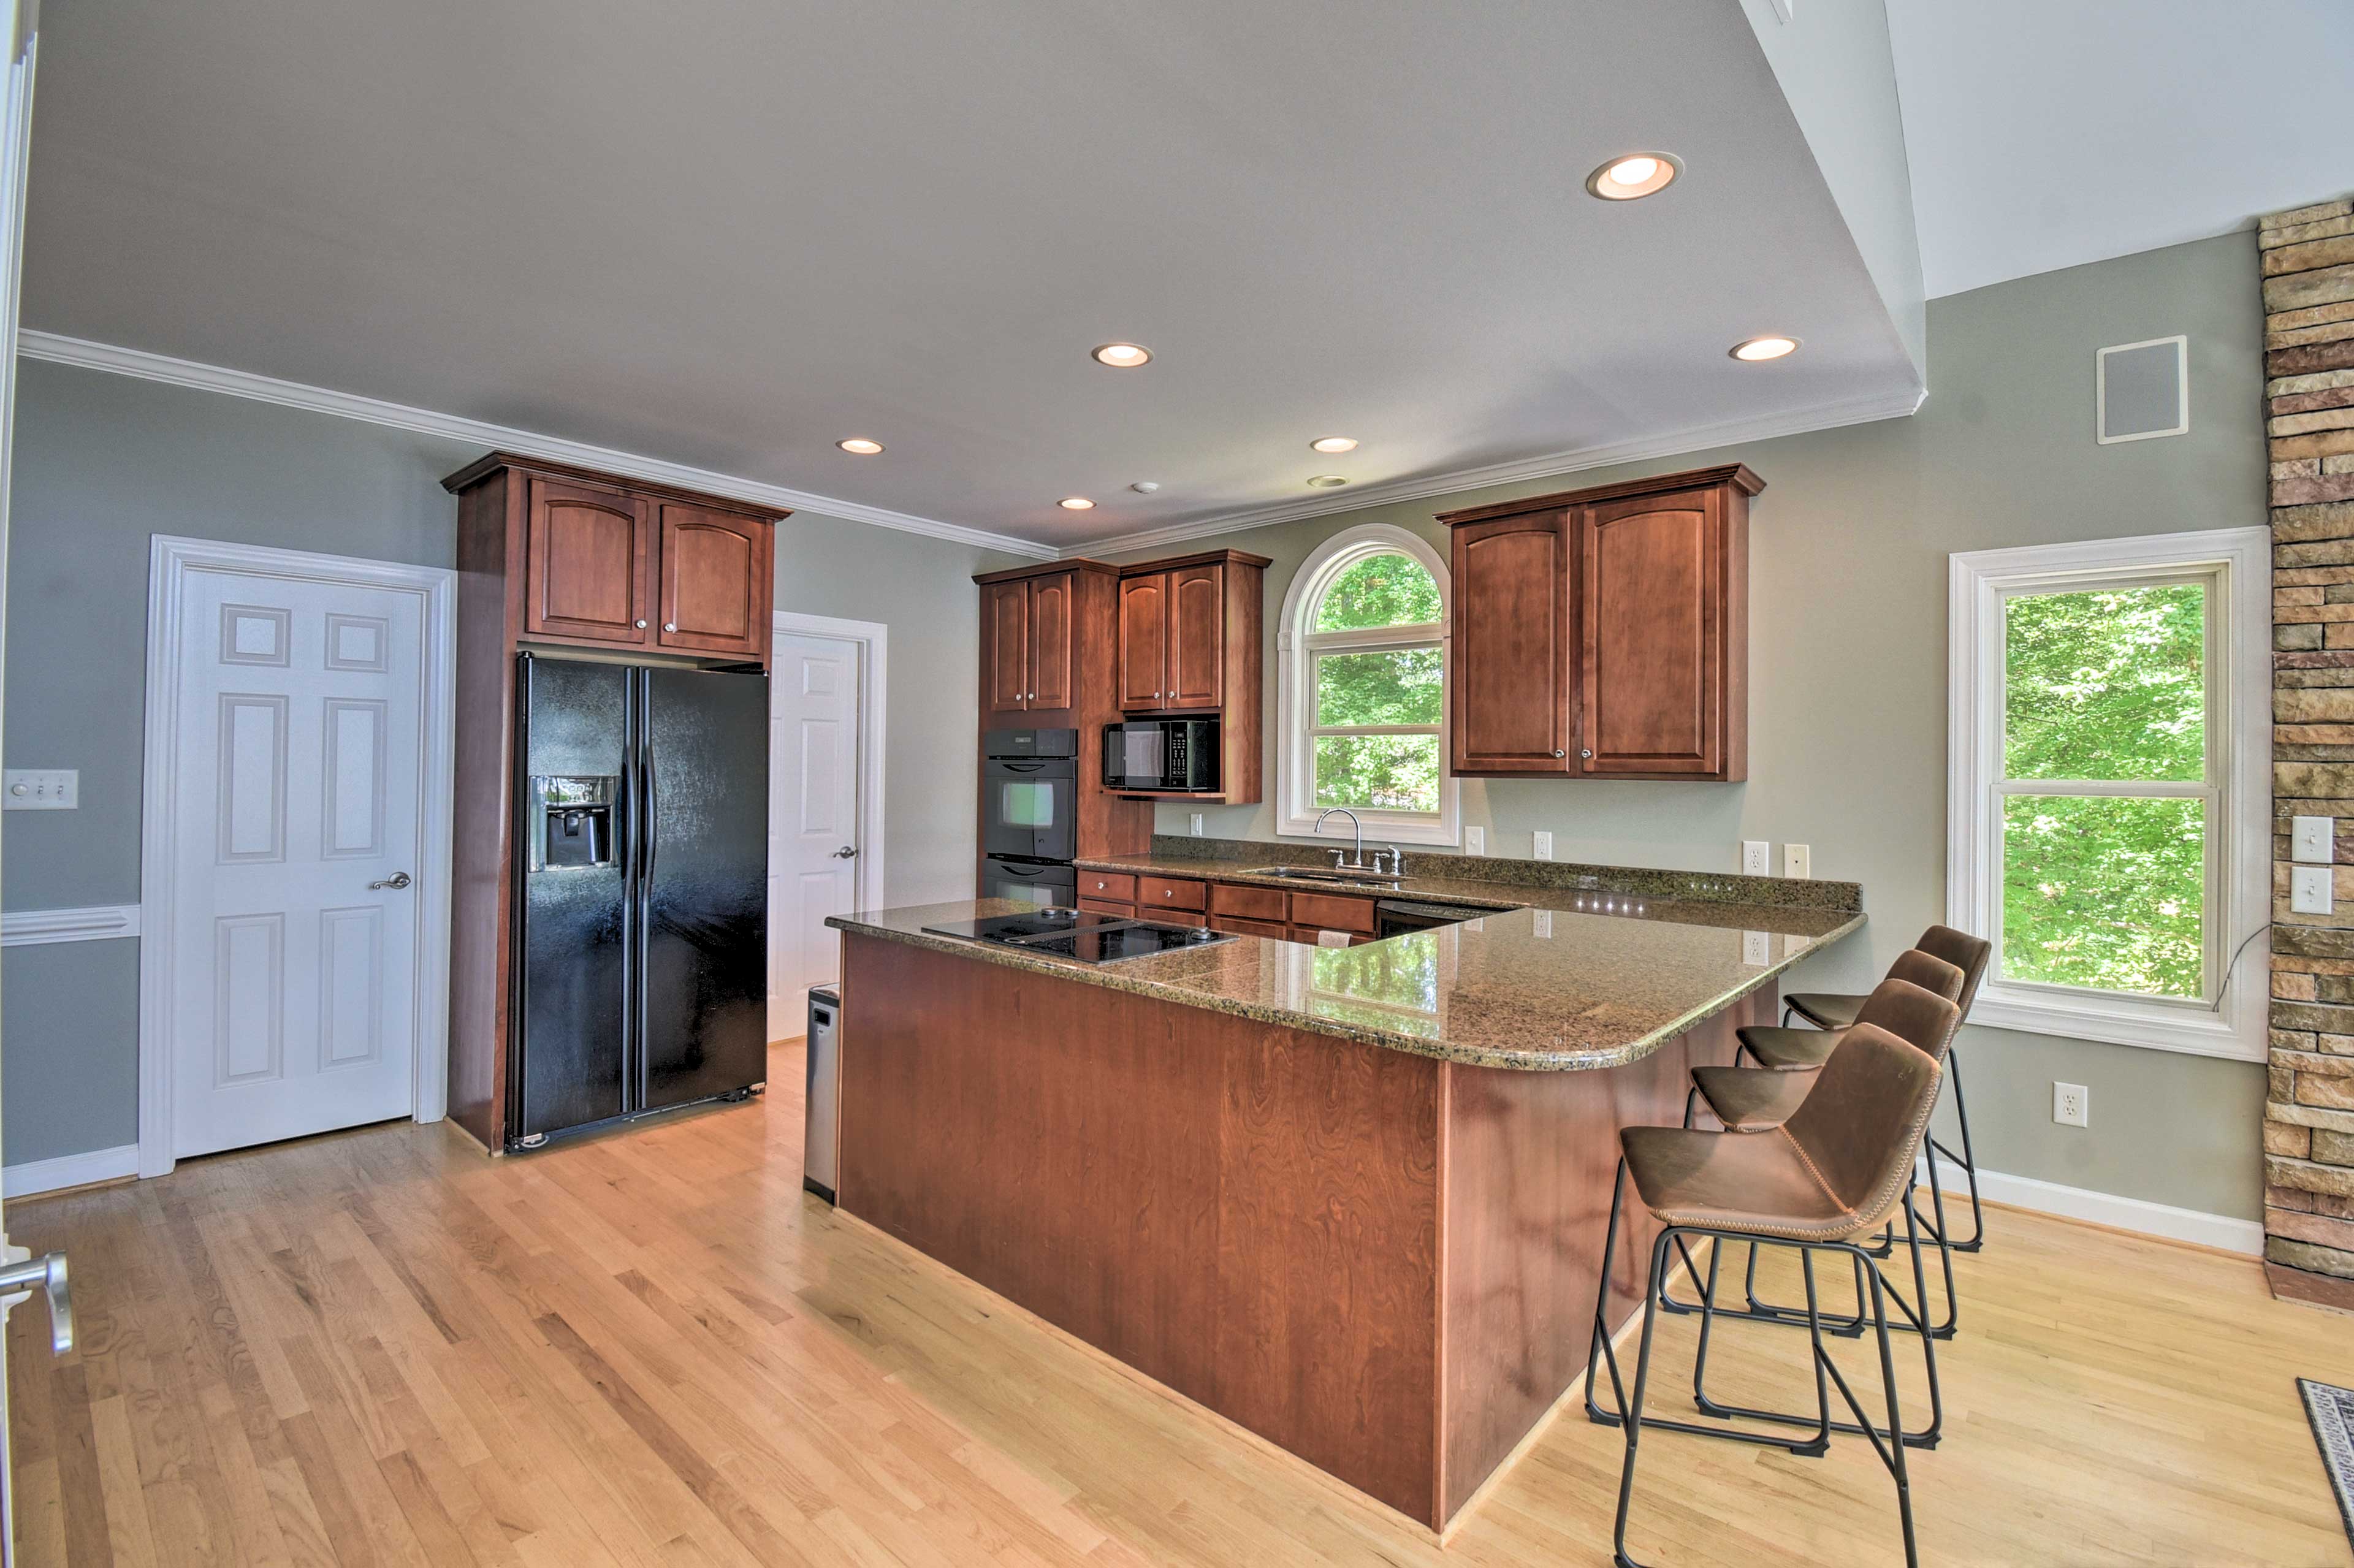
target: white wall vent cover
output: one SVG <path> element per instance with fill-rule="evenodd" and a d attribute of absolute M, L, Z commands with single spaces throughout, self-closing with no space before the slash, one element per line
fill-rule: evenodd
<path fill-rule="evenodd" d="M 2186 434 L 2190 426 L 2186 336 L 2178 336 L 2102 348 L 2097 352 L 2096 439 L 2099 445 Z"/>

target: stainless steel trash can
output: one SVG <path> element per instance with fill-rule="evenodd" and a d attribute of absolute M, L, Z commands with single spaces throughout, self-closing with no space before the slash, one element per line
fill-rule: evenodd
<path fill-rule="evenodd" d="M 806 1041 L 806 1124 L 804 1151 L 804 1188 L 830 1203 L 835 1202 L 839 1169 L 839 996 L 832 989 L 821 987 L 810 990 Z"/>

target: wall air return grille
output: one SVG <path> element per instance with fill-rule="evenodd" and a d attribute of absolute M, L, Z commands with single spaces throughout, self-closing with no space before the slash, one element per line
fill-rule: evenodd
<path fill-rule="evenodd" d="M 2103 348 L 2097 353 L 2096 440 L 2100 445 L 2185 434 L 2190 428 L 2186 336 L 2176 336 Z"/>

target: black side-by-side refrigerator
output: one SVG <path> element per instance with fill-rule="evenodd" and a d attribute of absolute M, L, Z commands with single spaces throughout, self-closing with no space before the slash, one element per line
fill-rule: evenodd
<path fill-rule="evenodd" d="M 769 712 L 767 675 L 569 660 L 518 655 L 517 899 L 510 1001 L 510 1148 L 535 1148 L 552 1135 L 717 1097 L 742 1097 L 765 1081 L 767 1019 L 766 882 Z"/>

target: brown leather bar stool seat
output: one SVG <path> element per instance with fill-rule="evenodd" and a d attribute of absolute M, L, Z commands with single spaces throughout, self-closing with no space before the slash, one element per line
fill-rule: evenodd
<path fill-rule="evenodd" d="M 1818 1068 L 1835 1047 L 1839 1033 L 1865 1015 L 1878 990 L 1871 996 L 1854 999 L 1858 1004 L 1843 1022 L 1833 1026 L 1806 1028 L 1747 1025 L 1735 1031 L 1741 1046 L 1763 1066 L 1787 1070 Z M 1961 968 L 1915 948 L 1901 954 L 1889 971 L 1887 979 L 1900 980 L 1958 1004 L 1967 978 Z M 1849 998 L 1831 998 L 1844 1008 Z M 1794 1010 L 1800 997 L 1787 998 Z M 1891 1027 L 1886 1019 L 1875 1019 L 1883 1027 Z"/>
<path fill-rule="evenodd" d="M 1781 1127 L 1760 1134 L 1638 1126 L 1620 1129 L 1621 1159 L 1603 1253 L 1605 1277 L 1595 1309 L 1585 1395 L 1590 1418 L 1625 1428 L 1626 1446 L 1614 1535 L 1614 1562 L 1623 1568 L 1640 1568 L 1627 1552 L 1626 1533 L 1641 1434 L 1660 1429 L 1778 1447 L 1809 1457 L 1826 1453 L 1834 1430 L 1866 1436 L 1896 1485 L 1906 1563 L 1917 1564 L 1909 1483 L 1883 1279 L 1877 1265 L 1856 1242 L 1902 1209 L 1907 1216 L 1915 1160 L 1938 1091 L 1942 1070 L 1929 1055 L 1879 1026 L 1861 1022 L 1847 1030 L 1802 1102 Z M 1813 1430 L 1804 1436 L 1666 1419 L 1643 1414 L 1659 1303 L 1671 1257 L 1691 1238 L 1715 1242 L 1702 1294 L 1702 1355 L 1708 1342 L 1718 1260 L 1727 1241 L 1797 1248 L 1806 1278 L 1810 1351 L 1819 1412 L 1815 1417 L 1775 1417 Z M 1876 1331 L 1887 1425 L 1875 1425 L 1826 1347 L 1814 1284 L 1817 1255 L 1836 1255 L 1865 1283 L 1869 1322 Z M 1630 1188 L 1662 1227 L 1650 1250 L 1639 1347 L 1630 1398 L 1609 1335 L 1606 1312 L 1625 1192 Z M 1605 1409 L 1596 1398 L 1597 1364 L 1607 1369 L 1617 1409 Z M 1833 1422 L 1830 1397 L 1834 1385 L 1855 1421 Z"/>

